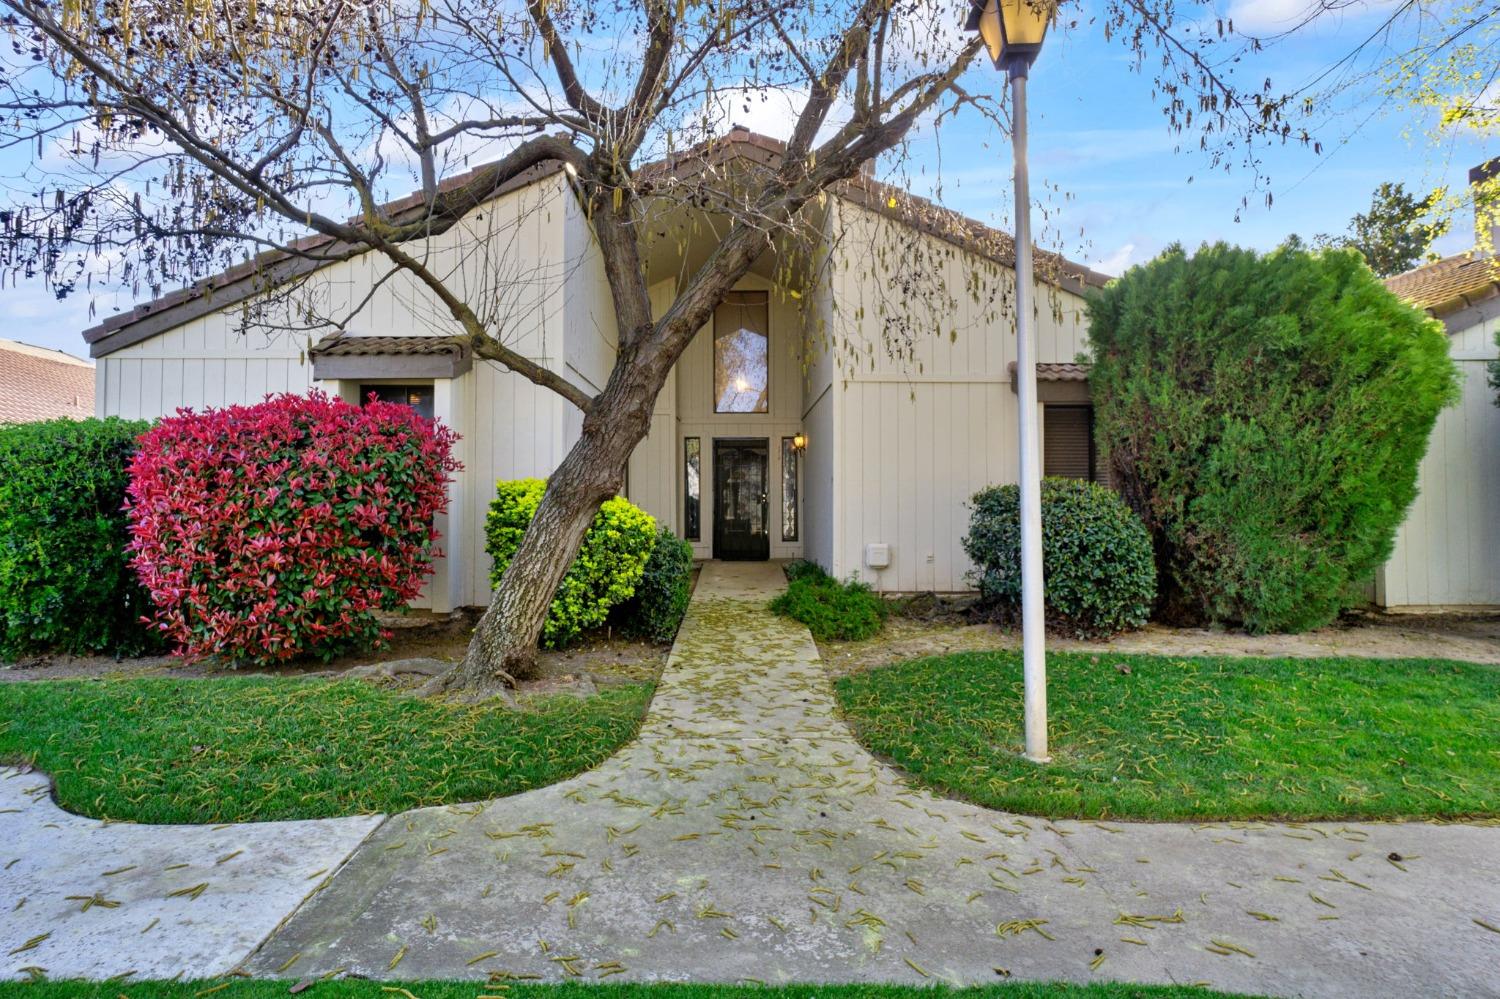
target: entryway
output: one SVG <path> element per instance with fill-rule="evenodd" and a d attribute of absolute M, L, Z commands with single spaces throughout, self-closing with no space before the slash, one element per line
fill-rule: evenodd
<path fill-rule="evenodd" d="M 713 558 L 729 561 L 768 560 L 770 552 L 769 531 L 769 438 L 737 438 L 713 440 L 714 491 Z"/>

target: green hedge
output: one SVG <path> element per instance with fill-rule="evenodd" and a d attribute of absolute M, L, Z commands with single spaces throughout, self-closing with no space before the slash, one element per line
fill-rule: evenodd
<path fill-rule="evenodd" d="M 151 612 L 151 603 L 129 566 L 124 504 L 128 465 L 138 437 L 150 424 L 111 418 L 74 421 L 65 419 L 0 427 L 0 660 L 48 650 L 76 653 L 135 654 L 160 648 L 160 639 L 138 620 Z"/>
<path fill-rule="evenodd" d="M 691 598 L 693 555 L 692 546 L 665 527 L 659 527 L 653 548 L 633 597 L 616 606 L 610 616 L 611 622 L 628 635 L 656 642 L 670 642 L 674 639 Z"/>
<path fill-rule="evenodd" d="M 1150 537 L 1136 516 L 1114 492 L 1093 483 L 1049 477 L 1041 483 L 1045 598 L 1050 618 L 1081 636 L 1099 636 L 1142 626 L 1148 619 L 1156 593 L 1156 578 Z M 970 574 L 985 599 L 1012 608 L 1019 608 L 1021 593 L 1019 512 L 1019 491 L 1014 484 L 985 489 L 973 497 L 970 529 L 962 544 L 977 568 Z"/>
<path fill-rule="evenodd" d="M 623 498 L 615 497 L 603 503 L 551 604 L 542 635 L 542 645 L 553 648 L 565 646 L 587 630 L 604 625 L 612 608 L 634 595 L 656 543 L 655 519 Z M 491 584 L 498 585 L 541 501 L 546 485 L 544 479 L 500 480 L 486 522 L 486 548 L 493 560 Z"/>
<path fill-rule="evenodd" d="M 1090 301 L 1091 381 L 1100 441 L 1115 484 L 1152 533 L 1164 613 L 1170 621 L 1218 621 L 1258 631 L 1297 631 L 1329 622 L 1391 553 L 1395 532 L 1416 494 L 1417 469 L 1438 411 L 1456 397 L 1456 376 L 1442 326 L 1391 294 L 1353 251 L 1256 253 L 1219 244 L 1189 256 L 1178 246 L 1112 283 Z"/>
<path fill-rule="evenodd" d="M 798 561 L 785 567 L 790 581 L 787 590 L 772 600 L 770 607 L 773 612 L 805 624 L 815 638 L 821 641 L 837 640 L 850 641 L 867 639 L 879 633 L 889 612 L 886 602 L 866 584 L 853 580 L 843 583 L 829 576 L 814 562 Z"/>

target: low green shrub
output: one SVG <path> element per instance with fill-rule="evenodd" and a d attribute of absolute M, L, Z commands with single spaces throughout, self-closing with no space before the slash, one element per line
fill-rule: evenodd
<path fill-rule="evenodd" d="M 151 612 L 151 602 L 130 568 L 124 504 L 129 462 L 148 423 L 111 418 L 74 421 L 65 419 L 0 427 L 0 659 L 46 650 L 79 653 L 104 652 L 129 655 L 160 648 L 160 638 L 139 619 Z"/>
<path fill-rule="evenodd" d="M 789 581 L 795 581 L 799 579 L 827 579 L 831 578 L 821 565 L 813 561 L 805 559 L 798 559 L 787 562 L 783 567 L 784 573 Z"/>
<path fill-rule="evenodd" d="M 1119 496 L 1105 487 L 1082 481 L 1049 477 L 1041 483 L 1045 598 L 1050 618 L 1076 634 L 1095 637 L 1142 626 L 1148 618 L 1156 593 L 1154 557 L 1148 532 Z M 1014 484 L 984 489 L 973 497 L 970 529 L 962 544 L 977 567 L 970 573 L 983 598 L 1007 608 L 1019 608 L 1021 593 L 1019 512 L 1019 489 Z"/>
<path fill-rule="evenodd" d="M 656 542 L 656 524 L 652 517 L 622 497 L 615 497 L 603 503 L 552 601 L 542 635 L 542 645 L 552 648 L 565 646 L 587 630 L 604 625 L 612 608 L 635 595 Z M 546 488 L 544 479 L 499 480 L 486 522 L 486 549 L 493 560 L 491 584 L 498 585 L 539 505 Z"/>
<path fill-rule="evenodd" d="M 655 542 L 634 596 L 615 607 L 610 614 L 610 620 L 625 634 L 652 641 L 665 643 L 673 640 L 687 608 L 691 595 L 691 577 L 693 565 L 693 547 L 665 527 L 659 527 Z"/>
<path fill-rule="evenodd" d="M 786 591 L 776 597 L 770 605 L 773 612 L 805 624 L 816 639 L 853 641 L 871 638 L 880 631 L 888 612 L 885 601 L 866 584 L 853 580 L 842 583 L 820 571 L 816 573 L 804 572 L 791 580 Z"/>

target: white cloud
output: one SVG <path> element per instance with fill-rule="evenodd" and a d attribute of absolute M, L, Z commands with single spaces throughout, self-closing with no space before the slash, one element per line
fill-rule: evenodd
<path fill-rule="evenodd" d="M 746 86 L 720 88 L 711 93 L 702 112 L 702 128 L 708 134 L 725 134 L 734 126 L 741 126 L 753 132 L 784 141 L 789 140 L 809 97 L 809 87 Z M 830 112 L 817 140 L 823 140 L 848 121 L 851 113 L 849 102 L 841 95 Z"/>
<path fill-rule="evenodd" d="M 1137 248 L 1135 242 L 1127 242 L 1102 259 L 1090 261 L 1089 266 L 1093 269 L 1112 276 L 1122 274 L 1133 262 Z"/>
<path fill-rule="evenodd" d="M 1330 11 L 1322 10 L 1323 4 L 1310 0 L 1232 0 L 1225 15 L 1233 22 L 1236 33 L 1248 35 L 1272 35 L 1296 28 L 1311 15 L 1316 14 L 1319 21 L 1327 19 L 1337 24 L 1353 19 L 1358 19 L 1393 7 L 1400 0 L 1360 0 Z"/>

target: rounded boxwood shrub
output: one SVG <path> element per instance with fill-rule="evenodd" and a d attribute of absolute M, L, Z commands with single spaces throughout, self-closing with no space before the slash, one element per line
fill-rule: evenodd
<path fill-rule="evenodd" d="M 419 595 L 437 553 L 433 516 L 446 510 L 448 474 L 460 467 L 451 454 L 456 435 L 403 405 L 377 402 L 358 407 L 315 391 L 307 396 L 281 395 L 256 405 L 180 412 L 144 434 L 132 463 L 128 504 L 134 566 L 154 601 L 156 626 L 188 656 L 219 655 L 235 663 L 269 665 L 308 653 L 327 659 L 348 650 L 373 646 L 389 636 L 378 625 L 376 611 L 397 611 Z"/>
<path fill-rule="evenodd" d="M 1437 415 L 1456 395 L 1456 377 L 1442 325 L 1392 295 L 1353 251 L 1304 252 L 1286 249 L 1264 255 L 1219 244 L 1189 257 L 1180 247 L 1129 271 L 1090 301 L 1091 379 L 1100 442 L 1114 482 L 1153 535 L 1165 618 L 1185 622 L 1215 621 L 1259 631 L 1299 631 L 1331 621 L 1391 552 L 1396 531 L 1416 493 L 1417 470 Z"/>
<path fill-rule="evenodd" d="M 551 649 L 561 647 L 574 640 L 584 631 L 604 625 L 612 608 L 635 595 L 656 542 L 655 519 L 625 499 L 617 496 L 603 503 L 551 603 L 540 642 Z M 498 585 L 539 505 L 546 488 L 545 479 L 499 480 L 486 522 L 486 549 L 493 560 L 491 584 Z"/>
<path fill-rule="evenodd" d="M 148 423 L 109 418 L 80 420 L 65 419 L 0 427 L 0 658 L 7 659 L 45 650 L 132 655 L 160 647 L 160 638 L 140 621 L 151 605 L 130 567 L 124 503 L 129 461 Z"/>
<path fill-rule="evenodd" d="M 885 601 L 867 584 L 853 580 L 843 583 L 829 576 L 820 569 L 816 572 L 802 567 L 793 575 L 786 590 L 771 601 L 770 607 L 776 613 L 800 622 L 808 627 L 814 638 L 823 641 L 835 640 L 850 641 L 867 639 L 879 633 L 889 612 Z"/>
<path fill-rule="evenodd" d="M 1150 538 L 1145 528 L 1118 495 L 1095 483 L 1050 477 L 1041 482 L 1045 600 L 1050 618 L 1081 636 L 1101 636 L 1142 626 L 1148 619 L 1156 593 L 1156 577 Z M 1018 610 L 1021 599 L 1019 489 L 1013 484 L 984 489 L 973 497 L 970 530 L 962 542 L 976 568 L 970 574 L 985 600 Z"/>
<path fill-rule="evenodd" d="M 651 641 L 666 643 L 674 639 L 691 597 L 691 578 L 693 563 L 692 546 L 665 527 L 660 527 L 640 580 L 632 597 L 617 605 L 610 613 L 610 621 L 626 634 Z"/>

